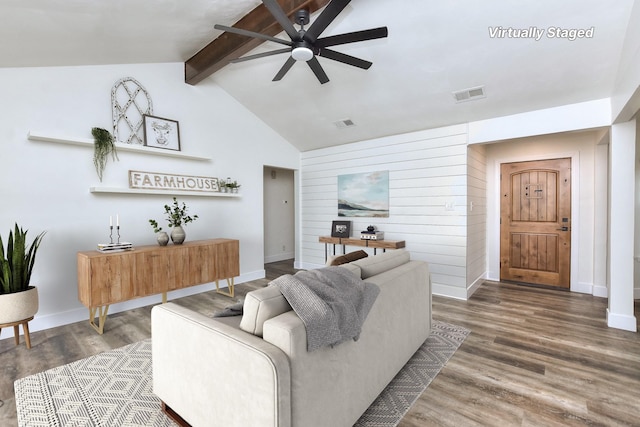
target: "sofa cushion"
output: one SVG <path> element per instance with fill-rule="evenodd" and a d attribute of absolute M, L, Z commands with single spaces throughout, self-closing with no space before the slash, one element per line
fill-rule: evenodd
<path fill-rule="evenodd" d="M 361 276 L 361 268 L 353 263 L 344 263 L 346 264 L 342 264 L 338 267 L 344 268 L 348 270 L 353 273 L 356 277 L 360 278 Z"/>
<path fill-rule="evenodd" d="M 326 266 L 336 266 L 351 262 L 363 258 L 368 257 L 368 254 L 363 250 L 357 250 L 359 251 L 354 251 L 346 254 L 333 257 L 330 257 L 327 261 Z"/>
<path fill-rule="evenodd" d="M 410 253 L 403 249 L 390 251 L 379 255 L 358 260 L 351 263 L 361 268 L 361 277 L 363 280 L 399 266 L 410 261 Z"/>
<path fill-rule="evenodd" d="M 249 333 L 262 337 L 263 333 L 263 325 L 265 321 L 291 310 L 293 310 L 280 291 L 276 286 L 267 286 L 267 287 L 252 291 L 247 294 L 244 301 L 243 314 L 240 324 L 240 328 Z"/>

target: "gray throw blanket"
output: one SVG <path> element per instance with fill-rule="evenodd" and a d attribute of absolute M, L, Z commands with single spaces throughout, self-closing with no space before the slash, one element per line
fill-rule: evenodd
<path fill-rule="evenodd" d="M 380 291 L 377 285 L 365 282 L 346 269 L 339 267 L 328 267 L 319 269 L 299 272 L 294 275 L 284 275 L 272 281 L 270 285 L 278 286 L 284 296 L 305 325 L 307 336 L 307 350 L 312 351 L 325 346 L 333 346 L 350 339 L 357 340 L 364 322 Z"/>

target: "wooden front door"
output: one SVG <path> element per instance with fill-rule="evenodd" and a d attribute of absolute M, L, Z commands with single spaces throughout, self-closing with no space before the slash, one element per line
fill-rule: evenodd
<path fill-rule="evenodd" d="M 571 158 L 501 164 L 501 211 L 500 280 L 547 285 L 566 288 L 570 288 L 571 216 Z"/>

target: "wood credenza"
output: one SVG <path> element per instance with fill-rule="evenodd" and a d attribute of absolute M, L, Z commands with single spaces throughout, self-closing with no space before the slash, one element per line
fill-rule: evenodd
<path fill-rule="evenodd" d="M 201 284 L 215 282 L 217 291 L 231 297 L 234 295 L 234 277 L 239 276 L 239 240 L 218 238 L 208 240 L 192 241 L 179 245 L 160 246 L 156 245 L 137 247 L 133 250 L 113 253 L 105 253 L 97 251 L 85 251 L 77 253 L 78 285 L 78 298 L 89 310 L 89 321 L 92 327 L 102 335 L 109 306 L 111 304 L 162 293 L 165 303 L 167 292 Z M 224 279 L 228 282 L 228 292 L 221 291 L 217 282 Z M 98 324 L 94 323 L 97 314 Z"/>

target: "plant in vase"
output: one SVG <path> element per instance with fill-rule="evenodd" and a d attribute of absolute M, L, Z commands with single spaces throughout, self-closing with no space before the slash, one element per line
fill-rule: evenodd
<path fill-rule="evenodd" d="M 175 197 L 173 197 L 173 205 L 164 205 L 165 212 L 167 216 L 168 226 L 174 228 L 171 232 L 171 239 L 174 244 L 182 244 L 184 241 L 186 236 L 183 228 L 183 224 L 185 225 L 196 220 L 198 215 L 191 216 L 186 214 L 188 209 L 183 201 L 181 206 Z M 154 230 L 162 231 L 155 220 L 149 220 Z"/>
<path fill-rule="evenodd" d="M 38 312 L 38 292 L 36 287 L 29 285 L 36 257 L 37 252 L 45 232 L 40 233 L 28 246 L 26 238 L 28 233 L 16 224 L 13 231 L 10 230 L 7 242 L 6 251 L 1 235 L 0 239 L 0 326 L 22 323 L 28 348 L 30 348 L 27 322 Z"/>
<path fill-rule="evenodd" d="M 241 185 L 236 182 L 238 181 L 227 181 L 226 183 L 226 187 L 230 190 L 228 191 L 236 194 L 241 186 Z"/>
<path fill-rule="evenodd" d="M 162 231 L 162 227 L 159 226 L 156 220 L 152 219 L 149 219 L 149 222 L 157 235 L 156 239 L 157 239 L 158 244 L 162 246 L 166 246 L 168 244 L 169 240 L 169 236 L 166 232 Z"/>

